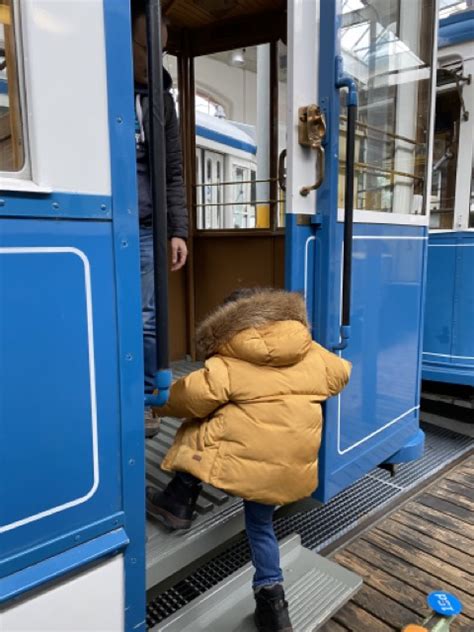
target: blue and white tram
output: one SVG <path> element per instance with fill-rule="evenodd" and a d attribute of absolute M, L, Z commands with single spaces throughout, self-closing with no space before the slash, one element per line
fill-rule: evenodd
<path fill-rule="evenodd" d="M 429 247 L 423 362 L 423 378 L 427 380 L 474 387 L 474 145 L 474 9 L 452 15 L 440 21 L 439 30 L 438 81 L 434 165 Z"/>
<path fill-rule="evenodd" d="M 256 190 L 257 148 L 254 137 L 254 128 L 247 126 L 246 131 L 235 123 L 199 112 L 196 112 L 196 166 L 197 202 L 196 224 L 198 229 L 239 229 L 254 228 L 256 224 Z"/>
<path fill-rule="evenodd" d="M 0 629 L 50 631 L 145 630 L 146 556 L 144 494 L 143 371 L 130 10 L 130 0 L 0 0 L 1 82 L 0 143 Z M 225 34 L 233 46 L 288 41 L 288 130 L 285 228 L 252 232 L 253 251 L 245 230 L 229 236 L 224 216 L 204 216 L 190 239 L 196 259 L 206 246 L 205 228 L 212 229 L 212 247 L 224 250 L 248 244 L 232 262 L 235 275 L 277 269 L 284 252 L 285 286 L 305 293 L 315 338 L 354 363 L 351 387 L 326 407 L 318 496 L 324 502 L 378 465 L 417 459 L 424 447 L 418 421 L 421 338 L 427 234 L 427 192 L 430 188 L 430 122 L 436 0 L 292 0 L 243 0 L 225 7 L 225 29 L 221 29 L 222 13 L 204 2 L 198 12 L 192 0 L 176 0 L 169 5 L 169 17 L 183 33 L 185 79 L 190 80 L 192 56 L 225 50 Z M 154 190 L 157 250 L 156 275 L 162 289 L 167 275 L 165 214 L 159 215 L 164 162 L 157 161 Z M 159 346 L 161 365 L 157 378 L 158 398 L 165 402 L 170 376 L 167 358 L 166 297 L 162 291 Z M 241 167 L 252 171 L 253 145 L 233 147 L 223 176 L 235 180 Z M 152 27 L 151 84 L 161 76 L 159 30 Z M 203 159 L 218 147 L 199 131 Z M 159 21 L 159 0 L 148 0 L 152 17 Z M 187 177 L 193 179 L 190 154 L 185 154 Z M 219 159 L 215 157 L 209 180 L 216 180 Z M 260 256 L 260 267 L 249 260 L 253 253 Z M 278 30 L 288 16 L 288 33 Z M 212 277 L 200 280 L 214 289 Z M 182 81 L 188 95 L 193 82 Z M 163 147 L 158 125 L 153 131 Z"/>

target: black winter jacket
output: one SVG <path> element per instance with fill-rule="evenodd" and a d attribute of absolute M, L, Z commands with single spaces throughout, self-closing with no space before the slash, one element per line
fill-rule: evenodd
<path fill-rule="evenodd" d="M 167 196 L 168 238 L 179 237 L 186 239 L 188 235 L 188 217 L 185 198 L 183 178 L 182 156 L 178 122 L 173 97 L 170 91 L 172 86 L 172 79 L 167 70 L 163 69 L 164 100 L 166 145 L 166 172 Z M 148 148 L 149 126 L 149 111 L 147 89 L 141 86 L 135 86 L 135 95 L 137 175 L 140 225 L 151 225 L 152 208 L 150 170 Z"/>

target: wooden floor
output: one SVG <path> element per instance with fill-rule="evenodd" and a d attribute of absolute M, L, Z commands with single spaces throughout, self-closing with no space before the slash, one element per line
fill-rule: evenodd
<path fill-rule="evenodd" d="M 421 623 L 429 613 L 426 603 L 426 595 L 433 590 L 445 590 L 458 596 L 464 607 L 463 613 L 451 626 L 452 631 L 474 632 L 474 455 L 471 455 L 392 513 L 332 555 L 333 559 L 363 577 L 364 585 L 357 595 L 321 629 L 325 632 L 387 632 L 401 629 L 409 623 Z"/>

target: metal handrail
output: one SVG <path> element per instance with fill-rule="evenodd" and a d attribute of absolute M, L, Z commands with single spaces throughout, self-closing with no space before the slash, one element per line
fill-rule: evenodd
<path fill-rule="evenodd" d="M 381 135 L 389 137 L 391 141 L 387 140 L 387 142 L 391 142 L 394 140 L 401 140 L 408 143 L 416 146 L 422 144 L 412 139 L 392 132 L 385 131 L 377 127 L 358 121 L 356 124 L 356 127 L 364 128 L 377 133 Z M 347 121 L 347 116 L 341 115 L 339 120 Z"/>
<path fill-rule="evenodd" d="M 277 178 L 268 178 L 270 179 L 246 180 L 232 181 L 228 181 L 217 183 L 214 182 L 210 183 L 196 183 L 192 186 L 196 188 L 207 187 L 225 186 L 234 185 L 246 184 L 267 183 L 277 181 Z"/>
<path fill-rule="evenodd" d="M 415 180 L 424 181 L 424 177 L 396 170 L 385 169 L 385 168 L 370 164 L 371 163 L 357 162 L 354 164 L 355 170 L 366 170 L 370 169 L 377 172 L 393 176 L 397 176 L 410 178 Z"/>
<path fill-rule="evenodd" d="M 272 203 L 277 203 L 283 201 L 280 199 L 274 200 L 270 198 L 269 200 L 259 201 L 228 202 L 212 203 L 206 203 L 196 204 L 192 205 L 196 208 L 209 207 L 237 206 L 241 206 L 248 205 L 253 206 L 266 204 L 270 205 Z"/>

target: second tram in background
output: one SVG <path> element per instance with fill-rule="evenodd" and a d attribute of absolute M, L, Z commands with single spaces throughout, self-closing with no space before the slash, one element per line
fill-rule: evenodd
<path fill-rule="evenodd" d="M 474 155 L 474 9 L 454 14 L 440 21 L 435 134 L 430 228 L 423 361 L 423 380 L 467 387 L 474 387 Z M 444 390 L 438 385 L 434 391 Z"/>

